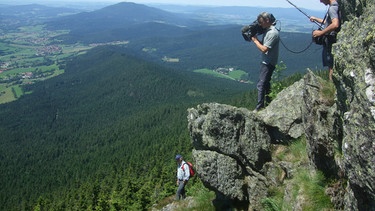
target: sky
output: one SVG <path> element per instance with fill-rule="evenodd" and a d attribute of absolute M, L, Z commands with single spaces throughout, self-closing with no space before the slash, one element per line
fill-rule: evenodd
<path fill-rule="evenodd" d="M 88 3 L 113 4 L 121 2 L 132 2 L 142 4 L 168 4 L 191 5 L 197 5 L 220 6 L 242 6 L 265 7 L 294 7 L 285 0 L 183 0 L 185 1 L 179 0 L 0 0 L 0 4 L 5 3 L 5 4 L 10 3 L 24 4 L 31 3 L 39 3 L 41 4 L 46 3 L 51 4 L 54 2 L 58 3 L 65 2 L 84 2 Z M 315 10 L 325 10 L 326 6 L 319 1 L 321 0 L 288 0 L 300 8 Z"/>

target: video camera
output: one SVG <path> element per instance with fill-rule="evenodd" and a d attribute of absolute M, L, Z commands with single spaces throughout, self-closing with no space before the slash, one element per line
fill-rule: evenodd
<path fill-rule="evenodd" d="M 264 33 L 265 31 L 259 23 L 258 20 L 255 20 L 254 22 L 247 26 L 245 26 L 241 29 L 243 38 L 247 41 L 251 42 L 252 40 L 251 38 L 256 35 L 259 35 Z M 272 13 L 262 13 L 267 16 L 265 17 L 273 24 L 271 25 L 276 25 L 276 20 Z"/>
<path fill-rule="evenodd" d="M 255 21 L 249 25 L 242 27 L 241 32 L 242 30 L 242 35 L 245 40 L 249 42 L 253 41 L 252 40 L 251 38 L 258 34 L 263 34 L 264 32 L 264 30 L 260 25 L 257 20 Z"/>

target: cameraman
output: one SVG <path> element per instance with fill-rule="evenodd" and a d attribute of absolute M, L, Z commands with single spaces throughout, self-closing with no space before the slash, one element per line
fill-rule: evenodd
<path fill-rule="evenodd" d="M 265 107 L 265 103 L 269 103 L 270 100 L 268 96 L 270 92 L 271 87 L 270 83 L 273 72 L 278 61 L 279 49 L 279 33 L 275 26 L 275 20 L 272 14 L 265 12 L 258 15 L 257 20 L 259 24 L 264 30 L 262 42 L 258 40 L 256 35 L 251 38 L 257 48 L 261 51 L 262 55 L 262 59 L 260 67 L 260 72 L 259 79 L 257 84 L 258 96 L 257 103 L 256 107 L 254 111 L 258 111 Z"/>
<path fill-rule="evenodd" d="M 329 5 L 329 8 L 325 18 L 323 19 L 318 18 L 311 16 L 309 20 L 313 22 L 315 21 L 325 25 L 325 28 L 322 30 L 317 30 L 313 31 L 313 36 L 314 38 L 322 36 L 326 36 L 323 43 L 323 47 L 322 56 L 323 66 L 329 66 L 329 80 L 332 81 L 333 69 L 333 63 L 332 44 L 336 42 L 336 37 L 337 33 L 340 29 L 340 23 L 339 6 L 336 0 L 321 0 L 319 1 L 325 5 Z"/>

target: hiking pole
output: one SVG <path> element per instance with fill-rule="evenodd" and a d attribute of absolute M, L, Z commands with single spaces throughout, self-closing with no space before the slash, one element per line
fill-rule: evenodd
<path fill-rule="evenodd" d="M 286 1 L 298 10 L 308 18 L 310 19 L 311 16 L 310 16 L 300 9 L 294 4 L 289 0 L 286 0 Z M 320 23 L 315 20 L 313 22 L 319 26 L 320 27 L 321 27 Z"/>

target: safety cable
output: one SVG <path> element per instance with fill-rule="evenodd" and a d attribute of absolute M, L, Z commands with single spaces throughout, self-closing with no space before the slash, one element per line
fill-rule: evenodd
<path fill-rule="evenodd" d="M 294 51 L 287 47 L 286 45 L 281 38 L 280 36 L 280 41 L 284 48 L 288 51 L 295 54 L 303 53 L 304 52 L 310 48 L 313 42 L 313 40 L 310 40 L 312 41 L 308 44 L 307 48 L 306 46 L 303 50 L 298 51 Z M 280 26 L 280 28 L 275 27 L 280 33 L 281 29 L 281 21 L 277 20 L 276 23 L 279 22 Z"/>
<path fill-rule="evenodd" d="M 282 40 L 281 38 L 280 40 L 281 44 L 285 47 L 283 48 L 287 48 L 285 49 L 292 53 L 297 54 L 305 52 L 307 49 L 308 51 L 308 47 L 309 49 L 312 44 L 313 42 L 312 40 L 309 45 L 304 49 L 300 51 L 294 51 L 290 49 L 286 46 Z"/>

